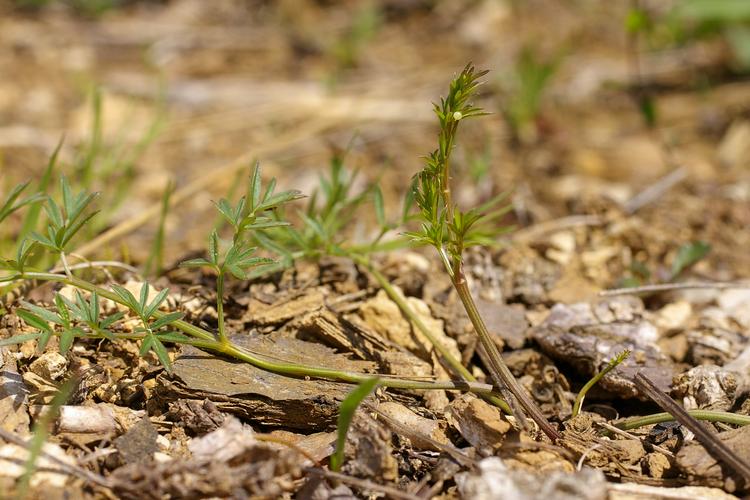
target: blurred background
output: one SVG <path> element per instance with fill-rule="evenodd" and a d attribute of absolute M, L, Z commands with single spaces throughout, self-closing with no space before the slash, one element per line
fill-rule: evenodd
<path fill-rule="evenodd" d="M 359 171 L 360 183 L 380 181 L 387 205 L 397 211 L 411 177 L 422 165 L 420 158 L 435 147 L 436 124 L 430 104 L 446 93 L 449 80 L 469 62 L 489 71 L 479 104 L 493 115 L 465 124 L 455 158 L 458 203 L 473 204 L 512 188 L 515 224 L 523 227 L 575 214 L 636 213 L 645 223 L 638 236 L 672 243 L 700 239 L 713 242 L 712 258 L 741 276 L 750 274 L 750 258 L 736 249 L 750 246 L 750 25 L 749 0 L 618 1 L 592 0 L 445 0 L 321 1 L 183 0 L 159 1 L 93 0 L 1 0 L 0 5 L 0 193 L 23 180 L 41 181 L 49 158 L 63 135 L 60 169 L 80 187 L 102 191 L 99 216 L 90 236 L 116 228 L 123 229 L 91 250 L 139 263 L 149 254 L 164 193 L 171 192 L 174 205 L 166 220 L 166 254 L 176 259 L 205 246 L 205 234 L 217 218 L 211 200 L 238 196 L 252 164 L 260 160 L 266 176 L 277 176 L 280 188 L 312 192 L 334 156 L 345 154 L 345 165 Z M 656 184 L 656 195 L 640 194 Z"/>

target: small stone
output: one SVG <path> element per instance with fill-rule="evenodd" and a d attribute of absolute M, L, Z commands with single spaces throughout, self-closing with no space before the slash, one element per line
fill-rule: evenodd
<path fill-rule="evenodd" d="M 446 445 L 450 443 L 438 421 L 422 417 L 418 415 L 403 405 L 395 402 L 383 402 L 378 405 L 378 410 L 405 427 L 416 431 L 415 436 L 408 436 L 411 440 L 413 445 L 420 449 L 426 449 L 440 451 L 435 445 L 434 442 Z M 424 435 L 430 438 L 429 440 L 425 439 L 420 439 L 418 435 Z"/>
<path fill-rule="evenodd" d="M 683 300 L 666 305 L 656 313 L 656 317 L 653 319 L 656 326 L 666 331 L 676 330 L 685 326 L 692 314 L 692 307 L 689 302 Z"/>
<path fill-rule="evenodd" d="M 50 381 L 54 381 L 62 379 L 67 370 L 68 363 L 66 358 L 57 352 L 46 352 L 30 364 L 30 370 L 37 375 Z"/>
<path fill-rule="evenodd" d="M 491 302 L 481 299 L 476 299 L 477 307 L 489 330 L 492 335 L 502 340 L 504 344 L 513 349 L 519 349 L 523 347 L 527 339 L 527 332 L 529 327 L 523 307 L 517 307 L 504 304 Z"/>
<path fill-rule="evenodd" d="M 644 458 L 645 466 L 650 476 L 655 479 L 663 479 L 670 471 L 672 465 L 668 457 L 658 452 L 651 452 Z"/>
<path fill-rule="evenodd" d="M 576 247 L 575 235 L 570 231 L 560 231 L 549 236 L 547 240 L 551 248 L 550 248 L 545 252 L 545 256 L 549 259 L 562 265 L 568 264 L 573 258 Z"/>
<path fill-rule="evenodd" d="M 158 450 L 158 432 L 148 418 L 144 418 L 137 423 L 123 435 L 115 439 L 114 443 L 124 462 L 128 464 L 133 463 L 144 463 L 151 459 Z"/>
<path fill-rule="evenodd" d="M 673 383 L 673 395 L 682 399 L 685 409 L 699 409 L 719 411 L 728 411 L 733 406 L 738 387 L 738 374 L 715 365 L 703 365 L 695 367 L 676 377 Z"/>
<path fill-rule="evenodd" d="M 477 449 L 483 449 L 487 448 L 494 449 L 501 446 L 505 436 L 511 429 L 511 425 L 502 415 L 499 409 L 471 394 L 464 394 L 451 403 L 447 417 L 449 422 L 460 432 L 464 439 Z"/>
<path fill-rule="evenodd" d="M 159 435 L 156 439 L 156 443 L 158 447 L 161 452 L 166 452 L 170 449 L 171 443 L 169 439 L 165 436 L 163 435 Z"/>

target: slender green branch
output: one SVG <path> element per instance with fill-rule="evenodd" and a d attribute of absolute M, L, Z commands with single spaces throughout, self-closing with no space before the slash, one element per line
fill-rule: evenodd
<path fill-rule="evenodd" d="M 425 389 L 464 390 L 480 394 L 490 394 L 492 390 L 491 385 L 474 382 L 438 381 L 422 381 L 398 378 L 380 374 L 352 372 L 313 366 L 267 360 L 257 354 L 235 345 L 231 344 L 215 350 L 218 352 L 245 361 L 259 368 L 285 375 L 303 377 L 313 377 L 353 383 L 360 383 L 370 379 L 375 375 L 379 378 L 382 386 L 387 387 L 406 389 Z"/>
<path fill-rule="evenodd" d="M 440 354 L 444 360 L 454 372 L 468 382 L 476 382 L 476 378 L 470 372 L 460 361 L 455 358 L 452 354 L 436 337 L 393 286 L 385 276 L 376 268 L 372 264 L 370 260 L 360 255 L 353 254 L 348 256 L 355 262 L 367 268 L 387 295 L 397 304 L 401 311 L 414 326 L 416 326 Z M 503 400 L 495 396 L 489 395 L 483 395 L 489 402 L 502 409 L 506 414 L 510 414 L 511 410 L 508 404 Z"/>
<path fill-rule="evenodd" d="M 216 288 L 217 298 L 216 298 L 218 322 L 218 339 L 221 344 L 228 344 L 228 340 L 225 329 L 225 322 L 223 306 L 224 294 L 224 282 L 225 274 L 222 268 L 220 269 L 217 276 Z"/>
<path fill-rule="evenodd" d="M 60 251 L 60 258 L 62 265 L 64 271 L 67 277 L 70 278 L 72 277 L 72 273 L 67 261 L 66 255 L 64 251 Z"/>
<path fill-rule="evenodd" d="M 402 312 L 412 324 L 416 326 L 440 354 L 448 365 L 459 375 L 468 380 L 475 380 L 466 367 L 458 360 L 451 353 L 435 336 L 419 317 L 396 290 L 386 277 L 377 269 L 373 266 L 370 260 L 360 255 L 351 255 L 350 257 L 354 262 L 367 268 L 371 274 L 393 302 L 399 307 Z"/>
<path fill-rule="evenodd" d="M 301 377 L 314 377 L 353 383 L 359 383 L 372 377 L 374 374 L 353 372 L 280 361 L 270 359 L 266 356 L 235 345 L 230 342 L 222 343 L 209 332 L 183 320 L 175 320 L 169 325 L 195 338 L 181 341 L 219 354 L 246 362 L 262 369 L 283 375 Z M 489 385 L 476 382 L 448 381 L 424 381 L 390 377 L 386 375 L 376 375 L 382 379 L 382 386 L 405 389 L 460 390 L 483 394 L 491 394 L 493 388 Z M 62 274 L 27 272 L 22 275 L 1 278 L 0 282 L 21 279 L 31 279 L 64 283 L 99 295 L 122 305 L 127 305 L 117 294 L 76 277 L 69 278 Z M 156 311 L 152 316 L 157 319 L 163 317 L 166 313 Z"/>
<path fill-rule="evenodd" d="M 630 356 L 630 350 L 624 350 L 609 362 L 605 368 L 600 371 L 589 380 L 579 392 L 575 401 L 572 412 L 572 417 L 576 417 L 580 412 L 584 399 L 588 391 L 608 373 Z"/>
<path fill-rule="evenodd" d="M 706 410 L 688 410 L 689 415 L 697 419 L 712 422 L 719 422 L 741 426 L 750 425 L 750 416 L 727 412 Z M 639 417 L 632 417 L 615 424 L 616 427 L 623 430 L 630 430 L 645 426 L 661 423 L 675 421 L 674 417 L 670 414 L 665 412 Z"/>

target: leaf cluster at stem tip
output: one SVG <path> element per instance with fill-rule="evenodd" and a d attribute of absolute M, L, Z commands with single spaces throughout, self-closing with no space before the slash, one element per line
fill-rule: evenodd
<path fill-rule="evenodd" d="M 273 259 L 253 256 L 258 248 L 251 246 L 247 234 L 269 229 L 289 226 L 289 223 L 280 218 L 276 212 L 281 207 L 304 196 L 299 191 L 293 190 L 275 193 L 276 179 L 271 179 L 266 189 L 262 190 L 260 165 L 257 163 L 250 178 L 247 195 L 241 197 L 235 207 L 224 197 L 214 204 L 221 215 L 233 229 L 232 243 L 221 258 L 219 248 L 220 239 L 215 228 L 208 237 L 208 253 L 206 258 L 196 258 L 181 263 L 181 267 L 209 267 L 222 277 L 228 273 L 238 279 L 248 279 L 247 269 L 274 263 Z"/>
<path fill-rule="evenodd" d="M 480 84 L 479 80 L 488 71 L 476 71 L 470 63 L 451 83 L 447 97 L 441 98 L 440 103 L 433 106 L 439 121 L 438 147 L 425 158 L 425 166 L 413 179 L 411 188 L 414 199 L 420 211 L 422 224 L 420 230 L 406 233 L 414 242 L 435 246 L 446 260 L 458 261 L 464 249 L 471 246 L 495 244 L 497 236 L 509 228 L 497 228 L 492 225 L 510 210 L 510 206 L 502 203 L 506 198 L 506 192 L 495 197 L 486 203 L 466 211 L 461 210 L 453 204 L 450 189 L 450 160 L 460 120 L 488 114 L 470 102 Z M 449 269 L 457 267 L 450 264 Z"/>
<path fill-rule="evenodd" d="M 43 235 L 35 232 L 31 232 L 31 238 L 52 251 L 63 252 L 66 246 L 77 232 L 95 215 L 97 211 L 86 213 L 85 210 L 98 195 L 98 193 L 89 193 L 81 192 L 74 196 L 70 186 L 65 176 L 61 176 L 62 207 L 58 205 L 52 197 L 48 197 L 44 206 L 48 219 L 47 235 Z"/>

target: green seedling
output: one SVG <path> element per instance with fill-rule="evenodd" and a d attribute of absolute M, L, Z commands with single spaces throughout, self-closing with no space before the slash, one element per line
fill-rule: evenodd
<path fill-rule="evenodd" d="M 226 275 L 230 274 L 238 279 L 247 279 L 247 269 L 273 263 L 271 259 L 253 256 L 257 247 L 249 247 L 245 241 L 234 241 L 221 260 L 219 256 L 218 233 L 214 230 L 209 237 L 209 247 L 208 258 L 199 258 L 181 262 L 180 267 L 207 267 L 213 270 L 217 275 L 216 287 L 217 293 L 218 337 L 219 341 L 224 344 L 228 343 L 224 322 L 223 300 L 224 294 L 224 286 Z"/>
<path fill-rule="evenodd" d="M 248 279 L 248 269 L 274 264 L 272 259 L 254 256 L 257 247 L 251 247 L 242 237 L 248 232 L 285 226 L 289 224 L 273 216 L 273 212 L 284 205 L 301 197 L 298 191 L 287 191 L 275 194 L 275 181 L 271 182 L 264 192 L 262 192 L 260 168 L 257 164 L 251 177 L 248 195 L 242 197 L 234 208 L 225 198 L 215 204 L 219 212 L 233 228 L 234 232 L 231 245 L 222 258 L 219 257 L 219 238 L 216 229 L 209 235 L 208 258 L 199 258 L 186 261 L 180 264 L 183 267 L 208 267 L 217 274 L 217 295 L 218 339 L 223 344 L 228 344 L 224 323 L 223 299 L 225 279 L 228 273 L 240 280 Z"/>
<path fill-rule="evenodd" d="M 63 204 L 61 209 L 49 196 L 45 198 L 44 209 L 50 219 L 47 238 L 32 234 L 27 240 L 19 243 L 16 258 L 0 259 L 0 267 L 8 272 L 0 277 L 0 283 L 52 281 L 68 285 L 82 291 L 87 291 L 125 306 L 140 319 L 141 325 L 132 333 L 114 335 L 115 340 L 135 340 L 141 342 L 141 356 L 153 351 L 162 365 L 169 370 L 171 366 L 165 344 L 191 345 L 219 355 L 250 363 L 262 369 L 293 377 L 313 377 L 359 384 L 373 375 L 282 361 L 241 347 L 211 332 L 180 319 L 180 312 L 167 313 L 157 310 L 168 292 L 161 291 L 154 300 L 148 301 L 148 286 L 142 287 L 139 300 L 125 289 L 114 285 L 111 291 L 74 275 L 68 266 L 63 274 L 52 272 L 39 272 L 25 265 L 34 246 L 56 255 L 94 214 L 86 211 L 95 196 L 82 193 L 74 197 L 67 182 L 63 177 Z M 220 261 L 218 235 L 210 237 L 208 259 L 190 264 L 217 268 L 236 277 L 247 278 L 246 269 L 259 263 L 252 255 L 246 239 L 249 233 L 282 229 L 287 225 L 276 213 L 281 206 L 302 196 L 297 191 L 275 192 L 275 180 L 271 181 L 265 190 L 261 190 L 260 171 L 257 167 L 250 179 L 248 196 L 234 206 L 223 200 L 217 203 L 217 209 L 230 223 L 234 229 L 231 246 Z M 4 345 L 48 338 L 53 335 L 65 337 L 63 343 L 66 347 L 72 337 L 107 339 L 110 324 L 100 332 L 86 323 L 92 317 L 81 313 L 86 310 L 92 311 L 94 306 L 85 307 L 77 301 L 74 306 L 60 298 L 55 300 L 56 312 L 30 308 L 21 313 L 37 331 L 29 335 L 19 335 L 3 341 Z M 410 389 L 468 390 L 482 394 L 491 392 L 490 386 L 473 382 L 418 380 L 385 376 L 381 377 L 383 386 Z M 220 303 L 222 293 L 216 293 Z"/>
<path fill-rule="evenodd" d="M 572 411 L 572 417 L 576 417 L 580 412 L 586 395 L 591 388 L 597 383 L 608 373 L 614 369 L 628 358 L 631 353 L 629 350 L 624 350 L 615 357 L 600 371 L 591 378 L 578 393 Z"/>
<path fill-rule="evenodd" d="M 65 253 L 65 249 L 69 242 L 83 226 L 87 222 L 97 213 L 86 213 L 86 209 L 99 193 L 89 193 L 81 192 L 74 196 L 67 179 L 61 176 L 62 208 L 51 197 L 47 197 L 46 203 L 44 207 L 48 218 L 47 234 L 43 235 L 36 232 L 31 232 L 31 238 L 41 245 L 59 256 L 67 275 L 71 276 Z"/>
<path fill-rule="evenodd" d="M 140 318 L 141 325 L 135 329 L 133 333 L 142 335 L 141 346 L 139 353 L 142 357 L 152 350 L 168 373 L 172 371 L 170 359 L 164 343 L 181 339 L 179 333 L 173 330 L 165 330 L 168 325 L 182 318 L 183 314 L 179 312 L 172 312 L 154 319 L 155 313 L 166 299 L 169 290 L 165 289 L 160 292 L 149 302 L 149 285 L 147 282 L 142 285 L 138 301 L 128 289 L 118 285 L 112 285 L 114 291 L 128 308 Z"/>
<path fill-rule="evenodd" d="M 36 193 L 19 201 L 18 199 L 23 192 L 28 186 L 30 182 L 26 182 L 17 185 L 11 190 L 2 206 L 0 206 L 0 224 L 13 213 L 25 206 L 34 203 L 43 199 L 43 195 Z"/>
<path fill-rule="evenodd" d="M 337 421 L 337 436 L 336 447 L 334 453 L 330 459 L 330 469 L 337 472 L 343 464 L 345 447 L 348 431 L 357 409 L 360 405 L 375 389 L 379 383 L 379 378 L 372 378 L 361 383 L 348 394 L 339 407 L 339 413 Z"/>
<path fill-rule="evenodd" d="M 44 203 L 45 198 L 42 194 L 47 192 L 50 185 L 53 181 L 53 174 L 58 161 L 58 156 L 63 144 L 63 138 L 58 143 L 50 158 L 39 182 L 36 188 L 36 192 L 38 199 L 32 203 L 25 217 L 20 231 L 18 237 L 22 239 L 39 227 L 39 222 Z"/>
<path fill-rule="evenodd" d="M 711 245 L 702 241 L 696 241 L 682 245 L 678 250 L 671 267 L 670 277 L 668 281 L 672 281 L 679 277 L 683 272 L 691 267 L 706 256 L 711 251 Z"/>
<path fill-rule="evenodd" d="M 702 241 L 695 241 L 686 243 L 680 246 L 675 256 L 670 269 L 664 280 L 665 283 L 675 282 L 686 271 L 698 262 L 707 256 L 711 249 L 711 245 Z M 654 273 L 643 263 L 635 260 L 630 267 L 630 275 L 623 278 L 620 282 L 620 287 L 637 287 L 649 281 Z"/>
<path fill-rule="evenodd" d="M 485 354 L 485 362 L 493 382 L 498 387 L 520 425 L 525 428 L 525 411 L 529 414 L 543 432 L 555 441 L 561 437 L 542 414 L 540 410 L 515 379 L 503 360 L 478 310 L 470 291 L 463 267 L 463 252 L 468 247 L 491 242 L 505 229 L 495 227 L 498 219 L 508 211 L 508 207 L 502 205 L 503 197 L 499 196 L 482 206 L 464 211 L 455 205 L 452 198 L 450 161 L 459 125 L 463 120 L 487 114 L 470 102 L 480 84 L 480 79 L 487 71 L 476 71 L 472 65 L 467 65 L 451 84 L 447 96 L 433 107 L 439 122 L 438 148 L 427 156 L 424 169 L 415 176 L 413 183 L 414 198 L 420 211 L 421 229 L 406 234 L 417 243 L 434 246 L 473 325 Z"/>
<path fill-rule="evenodd" d="M 335 67 L 327 79 L 328 86 L 335 86 L 342 74 L 358 65 L 362 54 L 371 40 L 375 37 L 383 22 L 383 16 L 380 7 L 377 2 L 362 2 L 360 7 L 351 16 L 352 22 L 328 49 L 329 54 L 335 63 Z"/>
<path fill-rule="evenodd" d="M 544 95 L 561 62 L 561 55 L 550 58 L 543 58 L 533 47 L 527 46 L 522 49 L 516 61 L 513 73 L 503 86 L 508 98 L 507 103 L 503 108 L 503 113 L 516 138 L 528 141 L 536 136 L 536 127 L 535 122 L 539 116 Z"/>
<path fill-rule="evenodd" d="M 101 89 L 96 86 L 92 92 L 92 123 L 88 139 L 77 146 L 76 157 L 70 166 L 71 176 L 81 188 L 88 191 L 96 185 L 114 186 L 108 193 L 107 203 L 101 216 L 92 222 L 89 228 L 90 234 L 96 233 L 106 226 L 119 207 L 128 197 L 135 174 L 135 165 L 146 149 L 155 139 L 161 128 L 164 116 L 163 95 L 156 100 L 154 117 L 133 144 L 126 136 L 130 131 L 129 127 L 121 126 L 110 141 L 105 139 L 104 132 L 104 105 Z"/>

